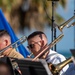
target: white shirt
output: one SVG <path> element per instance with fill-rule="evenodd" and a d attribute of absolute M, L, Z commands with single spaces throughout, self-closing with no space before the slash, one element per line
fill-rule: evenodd
<path fill-rule="evenodd" d="M 53 64 L 57 64 L 62 62 L 67 59 L 62 55 L 54 51 L 53 52 L 50 48 L 50 51 L 46 59 L 49 64 L 51 62 Z M 64 73 L 66 72 L 69 67 L 69 65 L 67 65 L 61 70 L 59 75 L 66 75 Z"/>

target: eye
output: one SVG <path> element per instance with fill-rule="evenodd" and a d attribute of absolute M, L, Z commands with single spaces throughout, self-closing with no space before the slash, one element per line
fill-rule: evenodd
<path fill-rule="evenodd" d="M 31 48 L 34 48 L 34 44 L 31 44 L 26 47 L 33 49 Z"/>

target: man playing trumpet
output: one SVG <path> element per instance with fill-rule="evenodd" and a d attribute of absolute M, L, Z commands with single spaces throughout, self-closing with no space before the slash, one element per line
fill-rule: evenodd
<path fill-rule="evenodd" d="M 34 55 L 35 56 L 40 52 L 46 47 L 48 46 L 48 41 L 46 36 L 43 32 L 39 31 L 37 31 L 33 32 L 33 33 L 29 35 L 27 41 L 28 39 L 28 47 L 29 49 Z M 67 59 L 62 55 L 54 51 L 52 51 L 51 49 L 49 50 L 41 57 L 40 58 L 46 59 L 47 63 L 57 64 L 62 62 Z M 66 65 L 60 72 L 59 75 L 64 75 L 64 73 L 65 73 L 69 66 L 70 65 Z"/>

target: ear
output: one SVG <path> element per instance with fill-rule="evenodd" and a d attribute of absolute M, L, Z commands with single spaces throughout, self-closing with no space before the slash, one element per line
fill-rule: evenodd
<path fill-rule="evenodd" d="M 3 41 L 5 42 L 5 46 L 8 46 L 9 44 L 8 40 L 6 39 Z"/>

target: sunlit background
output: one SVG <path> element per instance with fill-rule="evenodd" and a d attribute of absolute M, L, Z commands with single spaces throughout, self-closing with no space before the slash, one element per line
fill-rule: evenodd
<path fill-rule="evenodd" d="M 52 19 L 51 21 L 52 17 L 52 1 L 42 0 L 0 0 L 0 6 L 4 13 L 6 18 L 12 27 L 16 34 L 19 38 L 25 35 L 26 36 L 27 36 L 34 31 L 39 30 L 44 31 L 48 38 L 48 43 L 52 42 L 51 38 L 52 39 L 51 35 L 52 37 L 51 33 L 52 34 L 51 28 L 52 24 L 51 23 Z M 73 0 L 58 0 L 60 1 L 55 1 L 54 6 L 54 17 L 55 21 L 54 22 L 59 25 L 62 24 L 73 16 L 74 16 L 75 5 L 75 1 Z M 64 36 L 60 42 L 56 44 L 56 51 L 66 56 L 66 57 L 70 57 L 71 55 L 70 49 L 75 49 L 75 31 L 74 33 L 75 29 L 74 26 L 70 27 L 71 28 L 64 27 L 62 31 L 63 31 Z M 58 29 L 57 27 L 56 29 L 56 36 L 59 36 L 61 33 Z M 74 18 L 72 21 L 67 24 L 69 25 L 74 22 Z M 27 46 L 27 42 L 24 43 L 25 47 Z"/>

